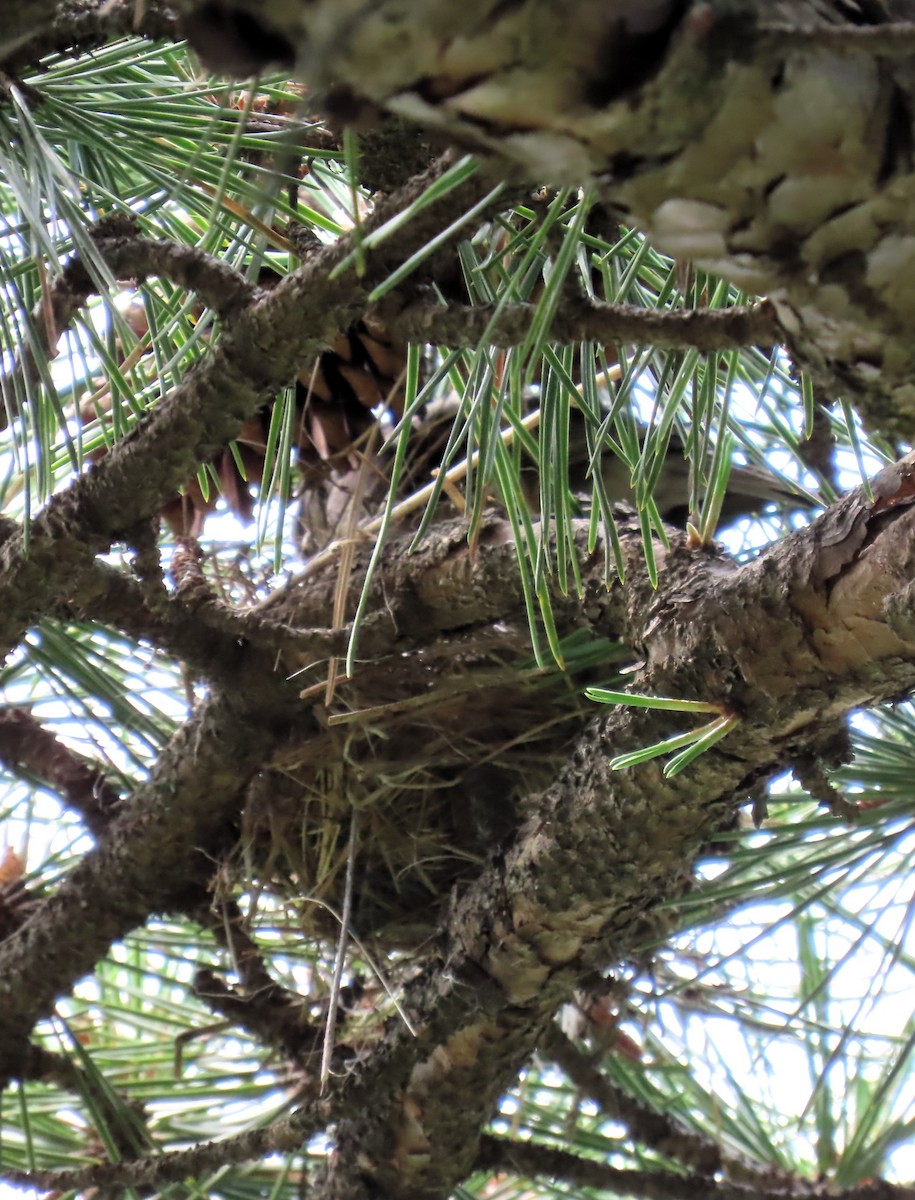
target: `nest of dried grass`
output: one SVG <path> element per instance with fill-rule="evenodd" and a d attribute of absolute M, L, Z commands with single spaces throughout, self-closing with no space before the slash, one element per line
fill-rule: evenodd
<path fill-rule="evenodd" d="M 621 656 L 617 647 L 587 639 L 588 652 L 572 654 L 572 669 L 540 668 L 520 661 L 527 631 L 511 639 L 500 629 L 488 648 L 481 640 L 413 653 L 369 665 L 337 691 L 321 735 L 284 748 L 252 785 L 236 861 L 248 887 L 264 888 L 295 909 L 305 936 L 337 938 L 354 812 L 357 816 L 352 927 L 357 937 L 387 949 L 414 949 L 434 933 L 444 900 L 456 883 L 478 872 L 520 824 L 533 796 L 551 781 L 584 723 L 595 715 L 594 705 L 583 698 L 583 685 L 608 674 L 608 663 Z"/>

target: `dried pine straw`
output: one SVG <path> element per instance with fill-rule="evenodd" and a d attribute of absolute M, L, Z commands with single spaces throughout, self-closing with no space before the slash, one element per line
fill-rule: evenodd
<path fill-rule="evenodd" d="M 595 706 L 582 698 L 583 685 L 594 681 L 594 642 L 577 673 L 518 665 L 506 660 L 504 629 L 489 648 L 477 634 L 471 643 L 455 642 L 364 666 L 355 679 L 340 685 L 321 733 L 307 742 L 287 745 L 252 785 L 235 862 L 245 887 L 273 892 L 287 906 L 294 903 L 304 935 L 332 939 L 336 936 L 353 809 L 359 812 L 353 921 L 355 936 L 388 949 L 416 947 L 432 934 L 443 901 L 456 881 L 474 875 L 523 820 L 526 800 L 549 784 L 581 726 L 595 716 Z M 620 648 L 603 642 L 598 654 L 605 679 L 609 662 L 620 657 Z M 521 652 L 523 634 L 514 645 Z"/>

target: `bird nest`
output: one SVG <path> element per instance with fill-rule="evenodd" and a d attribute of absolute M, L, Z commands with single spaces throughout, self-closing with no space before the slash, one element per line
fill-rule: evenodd
<path fill-rule="evenodd" d="M 349 861 L 353 879 L 352 930 L 358 938 L 386 949 L 415 949 L 434 933 L 443 902 L 455 884 L 476 874 L 516 830 L 534 796 L 552 780 L 577 733 L 596 711 L 581 693 L 601 661 L 604 678 L 618 648 L 592 642 L 575 669 L 540 668 L 517 661 L 527 632 L 507 638 L 501 629 L 490 648 L 475 642 L 407 654 L 369 665 L 338 690 L 318 736 L 285 747 L 251 785 L 237 857 L 247 887 L 267 890 L 295 909 L 303 934 L 320 939 L 337 937 Z"/>

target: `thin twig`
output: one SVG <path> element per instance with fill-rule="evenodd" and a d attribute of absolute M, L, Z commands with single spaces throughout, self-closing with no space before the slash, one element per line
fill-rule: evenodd
<path fill-rule="evenodd" d="M 353 808 L 351 816 L 347 863 L 340 931 L 337 946 L 334 970 L 328 1001 L 324 1043 L 319 1076 L 322 1095 L 329 1075 L 333 1051 L 337 1012 L 348 945 L 354 885 L 358 820 L 358 810 Z"/>
<path fill-rule="evenodd" d="M 789 1188 L 778 1186 L 758 1186 L 716 1180 L 706 1175 L 682 1175 L 667 1171 L 618 1168 L 604 1162 L 586 1158 L 557 1147 L 483 1134 L 476 1169 L 505 1170 L 529 1178 L 545 1177 L 564 1182 L 577 1189 L 585 1188 L 647 1200 L 681 1200 L 685 1197 L 702 1197 L 706 1200 L 784 1200 L 788 1195 L 801 1196 L 822 1195 L 825 1191 L 816 1185 L 794 1177 Z M 914 1190 L 902 1186 L 884 1194 L 882 1182 L 879 1192 L 870 1192 L 874 1197 L 910 1200 Z M 867 1188 L 840 1193 L 830 1193 L 830 1197 L 866 1197 L 869 1193 Z"/>

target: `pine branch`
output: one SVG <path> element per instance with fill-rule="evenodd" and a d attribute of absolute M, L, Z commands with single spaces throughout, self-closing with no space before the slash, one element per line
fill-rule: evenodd
<path fill-rule="evenodd" d="M 304 999 L 273 984 L 269 989 L 250 994 L 241 994 L 210 970 L 202 969 L 195 974 L 192 993 L 215 1012 L 254 1036 L 263 1045 L 278 1053 L 294 1068 L 307 1070 L 316 1084 L 324 1031 L 322 1026 L 306 1019 L 308 1004 Z"/>
<path fill-rule="evenodd" d="M 40 1190 L 83 1191 L 104 1187 L 155 1189 L 168 1182 L 179 1182 L 190 1177 L 201 1177 L 232 1164 L 252 1161 L 274 1153 L 296 1151 L 327 1124 L 329 1106 L 319 1100 L 303 1106 L 290 1116 L 267 1127 L 246 1131 L 233 1137 L 201 1144 L 186 1150 L 143 1157 L 132 1162 L 100 1163 L 74 1169 L 54 1170 L 19 1170 L 7 1167 L 0 1169 L 0 1179 L 15 1186 L 36 1188 Z"/>
<path fill-rule="evenodd" d="M 164 239 L 141 237 L 132 218 L 119 216 L 105 218 L 89 231 L 94 251 L 116 279 L 131 279 L 138 284 L 150 276 L 161 276 L 197 294 L 203 302 L 228 321 L 256 298 L 258 291 L 242 274 L 220 260 L 195 247 Z M 73 319 L 92 295 L 107 291 L 107 281 L 99 277 L 97 263 L 87 262 L 81 254 L 72 257 L 36 306 L 31 318 L 36 338 L 23 347 L 22 355 L 0 382 L 5 402 L 0 410 L 0 429 L 5 428 L 16 411 L 14 374 L 26 375 L 35 385 L 41 380 L 36 355 L 40 353 L 46 363 L 56 356 L 59 340 Z"/>
<path fill-rule="evenodd" d="M 871 430 L 911 441 L 915 420 L 909 213 L 915 182 L 911 157 L 913 84 L 908 62 L 911 37 L 910 8 L 872 3 L 855 9 L 861 28 L 850 26 L 841 5 L 801 0 L 774 6 L 770 0 L 652 5 L 649 28 L 633 29 L 615 5 L 567 4 L 528 39 L 521 62 L 507 28 L 517 17 L 495 5 L 468 11 L 456 0 L 426 0 L 407 20 L 395 3 L 355 42 L 346 32 L 363 10 L 340 12 L 329 2 L 304 34 L 295 6 L 272 13 L 271 37 L 297 54 L 310 83 L 319 87 L 333 80 L 357 112 L 360 104 L 409 112 L 458 144 L 476 147 L 502 161 L 504 174 L 535 181 L 599 184 L 603 198 L 663 251 L 698 264 L 773 302 L 795 359 L 827 393 L 851 398 Z M 198 45 L 205 54 L 213 11 L 197 4 Z M 466 63 L 485 62 L 484 74 L 468 76 Z M 560 68 L 566 61 L 579 64 L 575 73 Z M 820 157 L 826 143 L 833 149 L 828 162 Z"/>
<path fill-rule="evenodd" d="M 718 1182 L 708 1175 L 679 1175 L 671 1171 L 650 1171 L 621 1168 L 534 1141 L 520 1141 L 483 1134 L 476 1170 L 505 1171 L 528 1178 L 549 1178 L 576 1188 L 596 1188 L 613 1195 L 638 1196 L 639 1200 L 686 1200 L 690 1198 L 714 1200 L 788 1200 L 789 1196 L 846 1196 L 850 1194 L 816 1187 L 802 1179 L 779 1181 L 778 1187 L 765 1187 L 761 1180 L 755 1187 L 740 1183 Z M 883 1195 L 885 1187 L 900 1200 L 909 1200 L 915 1189 L 894 1187 L 890 1184 L 880 1184 L 874 1190 L 874 1200 Z M 854 1189 L 852 1193 L 858 1199 L 870 1189 Z"/>
<path fill-rule="evenodd" d="M 37 2 L 21 4 L 22 13 L 14 15 L 10 3 L 4 8 L 4 43 L 0 48 L 0 67 L 9 74 L 23 73 L 47 56 L 64 53 L 76 56 L 91 52 L 107 41 L 131 35 L 158 41 L 178 41 L 181 37 L 173 8 L 160 0 L 144 0 L 140 5 L 134 0 L 115 0 L 114 4 L 99 0 L 41 0 Z M 17 35 L 23 39 L 16 44 Z"/>
<path fill-rule="evenodd" d="M 480 1130 L 559 1005 L 570 996 L 582 973 L 600 963 L 618 961 L 644 943 L 643 912 L 672 899 L 688 884 L 688 863 L 714 831 L 728 826 L 748 792 L 803 746 L 813 750 L 834 728 L 837 715 L 864 702 L 876 703 L 915 684 L 915 642 L 901 642 L 896 615 L 877 620 L 876 614 L 911 592 L 909 581 L 915 566 L 915 511 L 910 476 L 915 457 L 873 482 L 875 501 L 855 492 L 804 530 L 738 571 L 671 550 L 658 593 L 647 587 L 634 544 L 627 564 L 628 643 L 644 647 L 648 668 L 639 686 L 656 695 L 691 695 L 722 702 L 721 685 L 727 679 L 726 709 L 743 715 L 724 743 L 698 757 L 684 774 L 662 774 L 656 760 L 616 773 L 607 764 L 623 751 L 662 742 L 673 732 L 670 720 L 646 710 L 615 709 L 584 731 L 562 772 L 505 856 L 459 896 L 451 912 L 443 972 L 408 991 L 408 1006 L 425 1031 L 422 1058 L 408 1071 L 402 1057 L 411 1053 L 398 1030 L 386 1055 L 377 1054 L 363 1072 L 371 1116 L 349 1114 L 338 1126 L 337 1158 L 318 1194 L 325 1197 L 368 1195 L 365 1172 L 353 1170 L 358 1153 L 373 1164 L 371 1186 L 407 1195 L 444 1194 L 471 1170 Z M 819 603 L 843 631 L 851 618 L 858 636 L 825 640 L 822 660 L 813 654 L 805 623 Z M 392 1161 L 383 1149 L 403 1139 L 412 1153 Z M 677 653 L 671 655 L 667 632 L 676 621 Z M 876 626 L 858 625 L 854 612 L 866 612 Z M 648 626 L 661 641 L 656 658 Z"/>
<path fill-rule="evenodd" d="M 306 1071 L 317 1092 L 317 1073 L 323 1037 L 323 1024 L 309 1020 L 310 1000 L 277 984 L 272 978 L 262 952 L 246 928 L 244 918 L 237 904 L 229 899 L 216 912 L 210 905 L 203 908 L 196 916 L 225 949 L 241 981 L 241 991 L 230 987 L 211 970 L 199 970 L 194 978 L 193 993 L 222 1017 L 245 1029 L 263 1044 L 281 1055 L 294 1069 Z"/>
<path fill-rule="evenodd" d="M 781 340 L 774 309 L 767 303 L 728 309 L 676 310 L 639 309 L 628 305 L 600 304 L 583 300 L 577 301 L 563 300 L 549 326 L 550 344 L 567 344 L 590 340 L 600 343 L 639 344 L 671 349 L 696 349 L 703 353 L 752 345 L 769 349 Z M 395 313 L 393 303 L 379 311 L 391 332 L 402 339 L 452 347 L 475 346 L 484 340 L 487 344 L 502 348 L 523 344 L 539 309 L 533 303 L 510 303 L 497 306 L 452 304 L 443 305 L 420 300 Z"/>
<path fill-rule="evenodd" d="M 615 1168 L 604 1162 L 588 1159 L 560 1148 L 534 1142 L 484 1135 L 481 1140 L 480 1153 L 476 1166 L 478 1170 L 505 1171 L 530 1179 L 547 1178 L 578 1188 L 592 1188 L 618 1195 L 637 1197 L 641 1200 L 703 1200 L 784 1200 L 788 1197 L 818 1197 L 845 1200 L 913 1200 L 915 1189 L 879 1181 L 870 1182 L 860 1187 L 837 1191 L 832 1187 L 814 1184 L 799 1178 L 784 1181 L 777 1186 L 766 1186 L 762 1178 L 753 1186 L 744 1183 L 720 1182 L 705 1174 L 680 1175 L 670 1172 Z"/>
<path fill-rule="evenodd" d="M 49 1012 L 56 997 L 67 993 L 77 979 L 90 970 L 114 942 L 159 910 L 198 904 L 211 872 L 211 861 L 200 848 L 213 848 L 231 832 L 231 822 L 240 810 L 246 781 L 295 720 L 308 716 L 293 709 L 288 688 L 262 667 L 259 687 L 245 691 L 240 700 L 219 698 L 208 703 L 172 740 L 147 781 L 126 799 L 101 839 L 27 923 L 0 945 L 0 999 L 4 1016 L 0 1032 L 0 1077 L 17 1076 L 27 1058 L 28 1035 L 36 1019 Z"/>
<path fill-rule="evenodd" d="M 111 565 L 98 560 L 80 580 L 73 595 L 55 607 L 53 614 L 65 619 L 95 621 L 115 628 L 133 639 L 145 641 L 187 665 L 194 674 L 224 687 L 243 686 L 247 646 L 267 654 L 299 655 L 304 659 L 320 660 L 344 652 L 351 629 L 296 628 L 250 610 L 235 609 L 215 598 L 191 606 L 179 596 L 166 594 L 153 606 L 142 586 Z"/>
<path fill-rule="evenodd" d="M 41 725 L 27 709 L 13 707 L 0 710 L 0 760 L 15 773 L 24 772 L 41 781 L 42 785 L 57 793 L 64 804 L 79 813 L 94 834 L 99 835 L 106 827 L 120 806 L 121 797 L 106 779 L 106 773 L 101 764 L 77 754 Z"/>
<path fill-rule="evenodd" d="M 552 1022 L 540 1044 L 540 1052 L 557 1064 L 583 1095 L 596 1104 L 609 1119 L 623 1124 L 634 1141 L 673 1159 L 685 1168 L 709 1176 L 725 1168 L 720 1147 L 714 1141 L 686 1128 L 673 1115 L 660 1113 L 632 1097 L 608 1079 L 593 1059 L 582 1051 Z M 740 1174 L 753 1169 L 750 1163 L 739 1163 Z"/>
<path fill-rule="evenodd" d="M 618 621 L 625 603 L 629 628 L 609 627 L 645 648 L 651 671 L 640 685 L 663 695 L 693 693 L 707 670 L 709 694 L 744 713 L 723 750 L 710 750 L 684 775 L 664 777 L 654 764 L 633 772 L 608 772 L 607 758 L 668 734 L 671 718 L 639 710 L 615 709 L 582 735 L 570 767 L 544 795 L 538 814 L 520 833 L 515 845 L 456 901 L 450 917 L 445 966 L 409 986 L 406 1005 L 425 1031 L 421 1042 L 396 1030 L 348 1085 L 360 1099 L 339 1126 L 340 1152 L 325 1194 L 362 1187 L 348 1164 L 370 1159 L 380 1185 L 439 1190 L 471 1169 L 480 1127 L 560 1004 L 595 963 L 615 960 L 642 943 L 645 909 L 670 898 L 692 855 L 721 823 L 727 823 L 752 784 L 819 739 L 846 707 L 883 698 L 915 683 L 914 659 L 896 633 L 910 609 L 898 608 L 878 629 L 873 605 L 908 597 L 915 541 L 906 463 L 873 481 L 875 500 L 853 493 L 807 529 L 740 570 L 674 544 L 659 591 L 647 582 L 640 534 L 623 529 L 628 585 L 606 596 L 599 562 L 583 602 L 593 621 L 601 593 Z M 5 1009 L 1 1059 L 8 1073 L 23 1059 L 32 1022 L 102 955 L 110 942 L 162 905 L 181 905 L 179 890 L 204 877 L 195 857 L 238 804 L 239 787 L 283 729 L 279 719 L 305 721 L 275 681 L 272 690 L 213 704 L 179 734 L 153 775 L 29 927 L 0 946 L 0 995 Z M 408 558 L 393 543 L 385 553 L 396 588 L 379 576 L 380 596 L 404 598 L 413 631 L 465 627 L 469 619 L 505 621 L 504 598 L 517 595 L 510 535 L 481 537 L 475 560 L 456 552 L 457 536 Z M 826 641 L 827 657 L 817 665 L 800 617 L 821 591 L 840 629 L 862 602 L 870 616 L 842 660 L 842 639 Z M 692 621 L 680 627 L 679 655 L 652 658 L 652 638 L 668 627 L 655 614 L 688 605 Z M 421 1110 L 423 1125 L 408 1136 L 423 1152 L 392 1164 L 381 1148 L 401 1139 L 400 1120 Z M 320 573 L 285 596 L 284 618 L 301 590 L 321 592 L 327 582 Z M 557 604 L 582 617 L 578 599 L 556 595 Z M 782 670 L 780 653 L 790 654 L 795 673 Z M 869 643 L 872 657 L 865 672 L 861 652 Z M 747 619 L 759 636 L 747 640 Z"/>
<path fill-rule="evenodd" d="M 442 221 L 452 221 L 491 190 L 482 178 L 453 191 L 394 232 L 368 255 L 369 268 L 361 278 L 337 271 L 352 252 L 348 238 L 320 252 L 238 316 L 203 364 L 92 470 L 51 500 L 26 534 L 9 536 L 0 550 L 0 589 L 6 602 L 0 624 L 0 645 L 16 645 L 24 630 L 64 595 L 72 594 L 93 559 L 148 518 L 205 462 L 234 438 L 243 420 L 271 398 L 326 346 L 327 332 L 347 327 L 365 311 L 370 288 L 388 276 L 393 267 L 426 246 Z M 430 172 L 381 204 L 364 227 L 366 236 L 403 212 L 452 163 L 447 157 Z"/>

